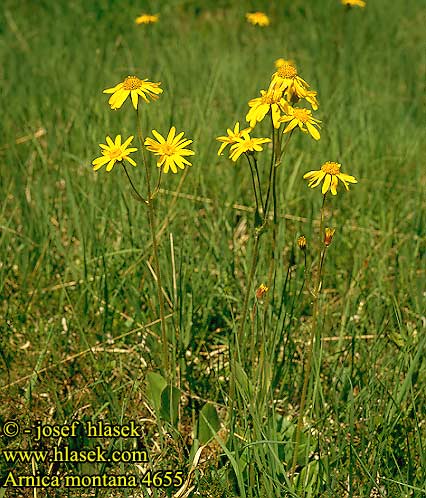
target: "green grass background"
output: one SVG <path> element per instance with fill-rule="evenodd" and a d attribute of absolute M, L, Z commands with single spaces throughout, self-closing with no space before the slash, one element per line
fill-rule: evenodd
<path fill-rule="evenodd" d="M 181 191 L 188 196 L 173 198 L 181 175 L 164 175 L 158 210 L 159 223 L 167 221 L 160 243 L 164 285 L 175 305 L 174 323 L 180 336 L 181 388 L 188 400 L 173 442 L 152 453 L 153 463 L 162 468 L 188 468 L 191 447 L 190 430 L 204 401 L 217 402 L 221 418 L 226 412 L 226 347 L 241 310 L 250 248 L 251 213 L 234 205 L 252 207 L 251 182 L 244 161 L 235 164 L 217 154 L 216 137 L 245 117 L 248 101 L 268 85 L 276 57 L 294 59 L 303 78 L 318 92 L 320 107 L 315 116 L 323 121 L 319 143 L 302 134 L 293 137 L 279 174 L 280 222 L 277 288 L 281 288 L 288 271 L 293 276 L 283 295 L 284 316 L 280 337 L 285 345 L 275 366 L 273 387 L 278 409 L 241 416 L 242 437 L 248 441 L 256 416 L 265 426 L 263 439 L 281 437 L 287 417 L 294 421 L 301 388 L 301 363 L 310 311 L 309 296 L 296 299 L 302 276 L 301 258 L 294 248 L 297 237 L 303 233 L 313 247 L 321 198 L 320 191 L 308 189 L 302 175 L 331 159 L 342 163 L 342 170 L 360 181 L 333 199 L 332 225 L 338 228 L 328 254 L 324 285 L 323 336 L 334 340 L 323 341 L 321 370 L 314 368 L 319 401 L 314 405 L 312 423 L 316 434 L 309 447 L 311 461 L 319 461 L 312 483 L 292 491 L 282 476 L 287 455 L 275 447 L 280 464 L 270 462 L 268 451 L 243 448 L 236 437 L 230 450 L 236 464 L 218 446 L 196 481 L 202 496 L 369 496 L 375 485 L 379 496 L 422 496 L 426 494 L 425 380 L 426 288 L 425 71 L 424 4 L 416 0 L 370 1 L 365 9 L 345 10 L 338 0 L 253 2 L 203 1 L 3 1 L 0 14 L 1 143 L 0 148 L 0 328 L 0 421 L 17 418 L 28 426 L 36 418 L 48 423 L 65 423 L 73 418 L 100 417 L 112 422 L 153 417 L 145 403 L 145 374 L 160 364 L 159 326 L 142 327 L 158 318 L 155 286 L 146 263 L 152 253 L 146 211 L 132 199 L 127 181 L 117 165 L 110 174 L 92 172 L 91 165 L 107 135 L 136 135 L 134 116 L 128 102 L 121 110 L 112 112 L 102 91 L 131 74 L 161 82 L 165 92 L 157 102 L 142 106 L 145 134 L 154 128 L 164 135 L 172 124 L 192 139 L 196 155 Z M 245 21 L 245 12 L 264 9 L 273 20 L 268 28 L 253 27 Z M 143 11 L 161 14 L 157 25 L 137 26 L 133 19 Z M 31 447 L 31 440 L 23 436 L 0 444 L 12 447 Z M 173 285 L 169 234 L 173 234 L 177 287 Z M 147 421 L 147 447 L 156 437 L 157 424 Z M 267 263 L 260 265 L 255 286 L 267 278 Z M 136 183 L 143 188 L 142 168 L 131 170 Z M 269 131 L 261 123 L 257 137 Z M 102 341 L 102 351 L 88 349 Z M 40 128 L 46 132 L 37 139 L 33 135 Z"/>

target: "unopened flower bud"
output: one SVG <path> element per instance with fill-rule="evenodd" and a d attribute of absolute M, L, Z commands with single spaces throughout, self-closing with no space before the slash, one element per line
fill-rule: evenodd
<path fill-rule="evenodd" d="M 335 232 L 335 229 L 327 227 L 328 228 L 325 228 L 324 244 L 328 247 L 331 243 Z"/>
<path fill-rule="evenodd" d="M 307 250 L 306 249 L 307 244 L 307 240 L 305 236 L 303 235 L 301 236 L 299 236 L 297 240 L 298 247 L 303 251 Z"/>
<path fill-rule="evenodd" d="M 261 300 L 268 291 L 269 289 L 267 286 L 262 283 L 256 291 L 255 295 L 258 300 Z"/>

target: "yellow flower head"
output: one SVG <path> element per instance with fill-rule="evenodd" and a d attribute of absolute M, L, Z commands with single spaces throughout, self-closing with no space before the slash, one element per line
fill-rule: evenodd
<path fill-rule="evenodd" d="M 290 102 L 294 96 L 299 99 L 304 98 L 309 87 L 308 83 L 299 76 L 296 68 L 293 64 L 285 63 L 278 68 L 276 72 L 272 76 L 272 86 L 278 87 L 281 91 L 286 93 L 287 100 Z"/>
<path fill-rule="evenodd" d="M 295 108 L 288 106 L 286 111 L 286 115 L 280 118 L 280 122 L 289 123 L 284 130 L 284 133 L 287 133 L 294 129 L 297 125 L 302 132 L 309 133 L 316 140 L 320 140 L 320 134 L 314 126 L 320 128 L 319 124 L 321 121 L 312 117 L 312 111 L 304 108 Z"/>
<path fill-rule="evenodd" d="M 357 180 L 353 176 L 341 173 L 340 170 L 341 164 L 334 162 L 328 161 L 323 164 L 320 170 L 311 171 L 305 174 L 302 178 L 310 180 L 308 186 L 312 188 L 318 186 L 323 179 L 324 181 L 322 188 L 322 193 L 325 195 L 330 188 L 332 195 L 338 194 L 336 189 L 339 179 L 344 185 L 347 191 L 349 188 L 348 183 L 357 183 Z"/>
<path fill-rule="evenodd" d="M 279 58 L 275 60 L 274 64 L 277 69 L 286 64 L 291 66 L 296 67 L 294 61 L 292 60 L 287 60 L 283 58 Z"/>
<path fill-rule="evenodd" d="M 131 136 L 122 144 L 121 141 L 121 135 L 117 135 L 114 143 L 108 135 L 106 139 L 107 144 L 99 144 L 102 150 L 102 156 L 92 161 L 94 171 L 100 169 L 103 165 L 107 164 L 106 169 L 107 172 L 111 171 L 115 163 L 125 160 L 134 166 L 137 164 L 129 156 L 130 153 L 137 151 L 137 148 L 127 148 L 133 139 L 135 137 Z"/>
<path fill-rule="evenodd" d="M 350 7 L 357 6 L 362 7 L 362 8 L 366 6 L 366 2 L 363 0 L 341 0 L 341 3 L 346 6 Z"/>
<path fill-rule="evenodd" d="M 136 24 L 150 24 L 158 22 L 159 18 L 159 15 L 142 14 L 142 15 L 136 18 L 135 21 Z"/>
<path fill-rule="evenodd" d="M 261 12 L 255 12 L 253 13 L 248 13 L 246 14 L 246 18 L 248 22 L 254 25 L 264 26 L 268 26 L 270 24 L 270 20 L 269 18 L 265 13 Z"/>
<path fill-rule="evenodd" d="M 152 130 L 152 134 L 156 137 L 157 141 L 149 137 L 145 139 L 144 144 L 148 150 L 152 152 L 159 157 L 157 161 L 157 166 L 159 167 L 163 166 L 164 173 L 167 173 L 170 168 L 173 173 L 177 173 L 177 168 L 184 169 L 186 165 L 192 166 L 190 162 L 184 158 L 184 156 L 195 155 L 194 151 L 184 148 L 188 145 L 192 143 L 192 140 L 182 138 L 185 132 L 182 132 L 177 135 L 174 125 L 170 130 L 166 139 L 160 134 L 156 130 Z"/>
<path fill-rule="evenodd" d="M 270 86 L 268 91 L 261 90 L 261 97 L 252 99 L 248 102 L 250 109 L 246 116 L 246 120 L 252 128 L 257 124 L 255 123 L 262 121 L 267 113 L 271 110 L 273 123 L 274 127 L 278 129 L 280 125 L 279 119 L 281 114 L 280 111 L 284 111 L 287 105 L 282 97 L 282 93 L 278 88 Z"/>
<path fill-rule="evenodd" d="M 246 128 L 240 131 L 239 129 L 240 125 L 237 121 L 233 131 L 229 127 L 227 130 L 227 136 L 220 136 L 215 139 L 223 143 L 220 146 L 217 154 L 220 156 L 226 146 L 234 144 L 241 137 L 244 132 L 250 132 L 252 128 Z"/>
<path fill-rule="evenodd" d="M 242 154 L 247 152 L 262 151 L 263 149 L 261 145 L 272 141 L 268 138 L 251 138 L 248 132 L 242 132 L 242 138 L 238 139 L 235 144 L 231 145 L 230 152 L 230 158 L 235 162 Z"/>
<path fill-rule="evenodd" d="M 305 236 L 303 235 L 301 236 L 299 236 L 297 240 L 298 247 L 303 251 L 307 250 L 306 249 L 307 244 L 307 240 Z"/>
<path fill-rule="evenodd" d="M 112 94 L 108 101 L 112 109 L 119 109 L 123 104 L 129 95 L 130 95 L 134 108 L 137 109 L 138 105 L 138 98 L 140 97 L 147 103 L 149 103 L 148 96 L 153 100 L 156 100 L 163 91 L 160 87 L 161 83 L 155 83 L 151 82 L 146 79 L 142 80 L 135 76 L 127 76 L 124 81 L 111 88 L 106 89 L 102 92 L 105 93 Z"/>
<path fill-rule="evenodd" d="M 327 227 L 326 229 L 325 227 L 324 243 L 327 248 L 331 243 L 335 232 L 335 229 Z"/>
<path fill-rule="evenodd" d="M 257 289 L 255 293 L 257 299 L 260 300 L 261 300 L 268 291 L 269 289 L 266 285 L 262 283 Z"/>

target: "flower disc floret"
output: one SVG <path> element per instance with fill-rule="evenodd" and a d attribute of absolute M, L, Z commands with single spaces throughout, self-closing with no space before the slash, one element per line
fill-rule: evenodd
<path fill-rule="evenodd" d="M 135 109 L 137 109 L 139 97 L 141 97 L 146 103 L 150 103 L 148 97 L 155 101 L 163 91 L 160 87 L 161 83 L 155 83 L 151 82 L 146 79 L 142 80 L 136 76 L 128 76 L 121 82 L 114 87 L 103 90 L 103 93 L 112 94 L 108 101 L 112 109 L 119 109 L 130 95 L 132 103 Z"/>
<path fill-rule="evenodd" d="M 289 102 L 295 97 L 298 99 L 304 98 L 309 88 L 309 84 L 299 76 L 296 67 L 289 63 L 283 63 L 272 76 L 272 85 L 277 87 L 286 94 L 286 97 Z"/>
<path fill-rule="evenodd" d="M 277 69 L 284 65 L 290 65 L 294 67 L 296 67 L 294 61 L 292 60 L 288 60 L 283 58 L 279 58 L 275 60 L 274 64 Z"/>
<path fill-rule="evenodd" d="M 286 111 L 287 115 L 280 118 L 280 122 L 289 123 L 284 130 L 284 133 L 287 133 L 294 129 L 297 126 L 299 126 L 300 130 L 311 135 L 315 140 L 320 140 L 320 132 L 314 127 L 320 128 L 319 124 L 321 121 L 317 119 L 313 118 L 312 113 L 310 110 L 303 108 L 294 108 L 289 105 Z"/>
<path fill-rule="evenodd" d="M 349 190 L 349 183 L 357 183 L 355 177 L 340 172 L 341 164 L 332 161 L 328 161 L 323 164 L 320 170 L 311 171 L 305 174 L 302 178 L 309 180 L 308 186 L 313 188 L 319 185 L 324 180 L 322 188 L 322 192 L 325 196 L 329 189 L 333 195 L 337 195 L 337 189 L 338 179 L 342 182 L 347 190 Z"/>
<path fill-rule="evenodd" d="M 268 138 L 251 138 L 248 132 L 244 132 L 242 138 L 238 139 L 236 143 L 231 146 L 230 151 L 230 157 L 234 162 L 244 153 L 258 151 L 256 152 L 263 151 L 262 144 L 267 143 L 272 141 Z"/>
<path fill-rule="evenodd" d="M 124 159 L 134 166 L 136 166 L 135 161 L 129 157 L 130 153 L 137 151 L 137 148 L 128 148 L 134 137 L 130 136 L 122 145 L 121 140 L 121 135 L 117 135 L 114 142 L 108 135 L 106 139 L 107 144 L 99 144 L 102 150 L 102 156 L 92 161 L 94 171 L 96 171 L 106 164 L 107 164 L 106 169 L 107 172 L 111 171 L 116 162 L 122 162 Z"/>
<path fill-rule="evenodd" d="M 156 139 L 148 137 L 144 143 L 145 147 L 159 157 L 157 160 L 157 167 L 163 167 L 164 173 L 167 173 L 170 168 L 173 173 L 177 173 L 178 169 L 184 169 L 186 165 L 192 166 L 190 162 L 184 158 L 184 156 L 195 155 L 194 151 L 184 148 L 188 145 L 192 143 L 192 140 L 183 139 L 184 131 L 176 135 L 176 128 L 173 126 L 170 130 L 166 139 L 154 129 L 152 133 Z"/>
<path fill-rule="evenodd" d="M 240 125 L 237 121 L 232 131 L 229 127 L 227 130 L 227 136 L 220 136 L 215 139 L 222 142 L 219 149 L 217 155 L 221 155 L 226 146 L 234 144 L 237 140 L 243 136 L 243 133 L 252 131 L 250 127 L 244 129 L 240 131 Z"/>

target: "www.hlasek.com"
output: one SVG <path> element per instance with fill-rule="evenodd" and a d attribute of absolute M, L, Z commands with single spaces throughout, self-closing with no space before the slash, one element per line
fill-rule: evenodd
<path fill-rule="evenodd" d="M 7 465 L 13 468 L 0 483 L 4 487 L 32 487 L 36 488 L 59 487 L 75 488 L 82 487 L 133 487 L 143 486 L 160 488 L 175 487 L 181 487 L 184 482 L 183 472 L 179 470 L 146 470 L 140 477 L 129 473 L 122 475 L 101 473 L 103 474 L 78 475 L 66 473 L 62 476 L 45 474 L 38 472 L 27 474 L 16 470 L 18 464 L 36 463 L 36 468 L 42 468 L 44 464 L 59 463 L 149 463 L 149 457 L 146 449 L 119 449 L 112 450 L 103 448 L 99 443 L 89 449 L 75 449 L 63 443 L 64 438 L 74 438 L 83 434 L 88 438 L 138 438 L 142 436 L 142 427 L 137 425 L 133 422 L 121 425 L 105 423 L 101 421 L 95 423 L 75 421 L 68 425 L 43 425 L 38 421 L 34 427 L 23 429 L 21 433 L 31 435 L 34 442 L 39 442 L 43 439 L 61 439 L 61 443 L 49 449 L 5 449 L 0 453 Z M 0 435 L 13 438 L 21 432 L 21 426 L 15 420 L 9 420 L 0 427 Z"/>

